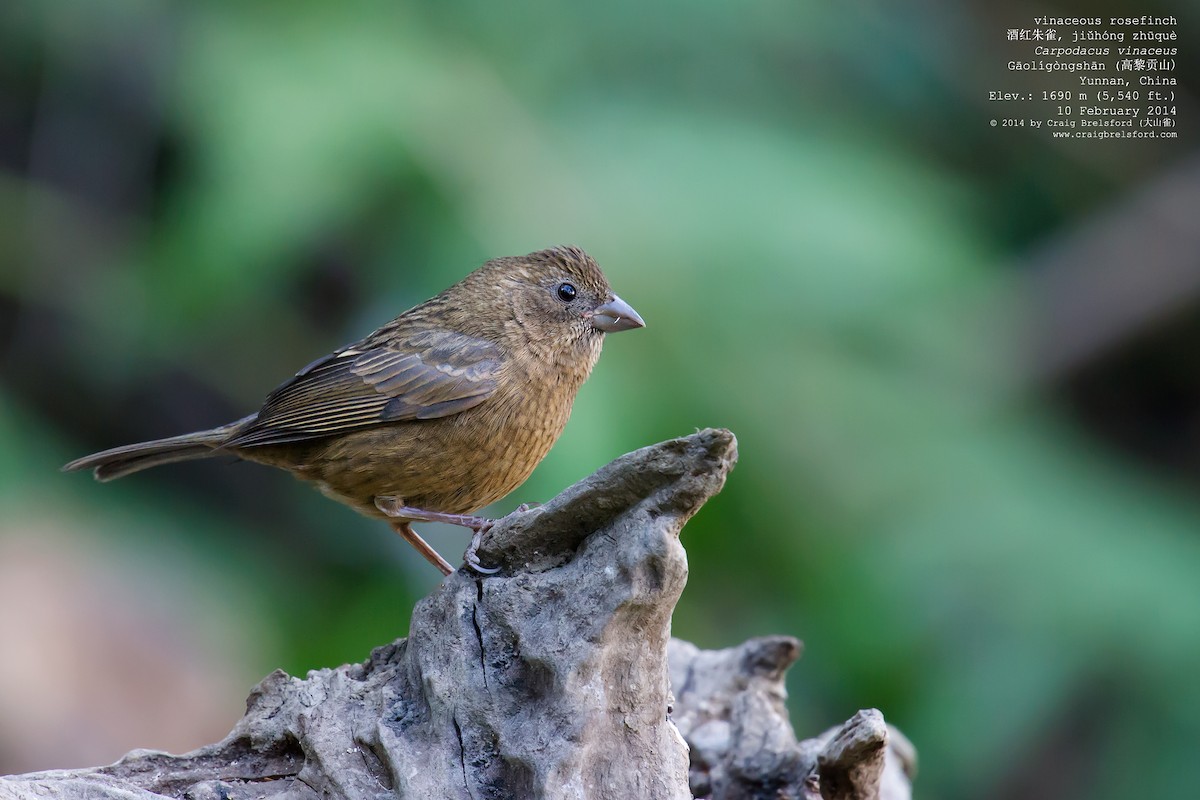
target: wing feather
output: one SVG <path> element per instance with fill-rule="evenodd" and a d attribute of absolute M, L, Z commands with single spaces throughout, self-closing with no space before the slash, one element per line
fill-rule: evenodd
<path fill-rule="evenodd" d="M 367 350 L 355 344 L 316 360 L 270 394 L 253 422 L 240 430 L 225 446 L 239 447 L 265 446 L 335 435 L 380 424 L 447 417 L 478 405 L 493 394 L 506 357 L 497 344 L 451 331 L 427 330 Z"/>

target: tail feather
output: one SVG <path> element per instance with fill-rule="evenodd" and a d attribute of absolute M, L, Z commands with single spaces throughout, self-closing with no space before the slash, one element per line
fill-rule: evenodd
<path fill-rule="evenodd" d="M 66 472 L 88 469 L 92 469 L 96 479 L 103 482 L 113 480 L 135 472 L 164 464 L 213 456 L 224 452 L 221 447 L 231 434 L 252 417 L 209 430 L 156 440 L 117 447 L 77 459 L 65 465 L 62 470 Z"/>

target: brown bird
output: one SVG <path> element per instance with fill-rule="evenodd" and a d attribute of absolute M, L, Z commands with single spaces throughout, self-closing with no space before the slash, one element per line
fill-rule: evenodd
<path fill-rule="evenodd" d="M 470 567 L 487 574 L 475 554 L 481 536 L 494 521 L 470 515 L 521 485 L 558 439 L 569 417 L 574 398 L 599 357 L 605 333 L 644 327 L 643 319 L 613 292 L 597 263 L 578 247 L 557 247 L 523 256 L 493 259 L 439 295 L 407 311 L 359 341 L 315 360 L 269 394 L 258 413 L 210 430 L 114 448 L 70 462 L 63 470 L 93 469 L 97 480 L 106 481 L 161 464 L 226 454 L 284 469 L 301 479 L 313 482 L 323 493 L 370 516 L 384 518 L 429 561 L 448 575 L 453 568 L 409 527 L 412 521 L 450 522 L 474 530 L 465 558 Z"/>

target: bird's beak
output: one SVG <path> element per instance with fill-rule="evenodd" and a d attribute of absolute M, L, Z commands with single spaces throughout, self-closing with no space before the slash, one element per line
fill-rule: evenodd
<path fill-rule="evenodd" d="M 628 304 L 615 295 L 612 295 L 611 299 L 606 303 L 596 308 L 591 317 L 592 325 L 597 329 L 604 332 L 616 332 L 644 327 L 645 323 L 638 313 Z"/>

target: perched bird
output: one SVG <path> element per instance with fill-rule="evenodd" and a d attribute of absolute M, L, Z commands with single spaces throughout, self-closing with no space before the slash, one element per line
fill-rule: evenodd
<path fill-rule="evenodd" d="M 386 518 L 427 559 L 447 575 L 452 567 L 409 527 L 412 521 L 450 522 L 475 531 L 466 555 L 467 564 L 486 574 L 474 552 L 492 520 L 470 515 L 521 485 L 561 435 L 576 395 L 600 355 L 604 334 L 645 326 L 639 314 L 613 293 L 598 264 L 578 247 L 557 247 L 522 256 L 493 259 L 438 295 L 410 309 L 361 340 L 314 361 L 269 394 L 259 412 L 214 429 L 111 449 L 67 463 L 65 471 L 92 469 L 97 480 L 106 481 L 165 463 L 226 455 L 278 467 L 315 484 L 323 493 L 370 516 Z"/>

